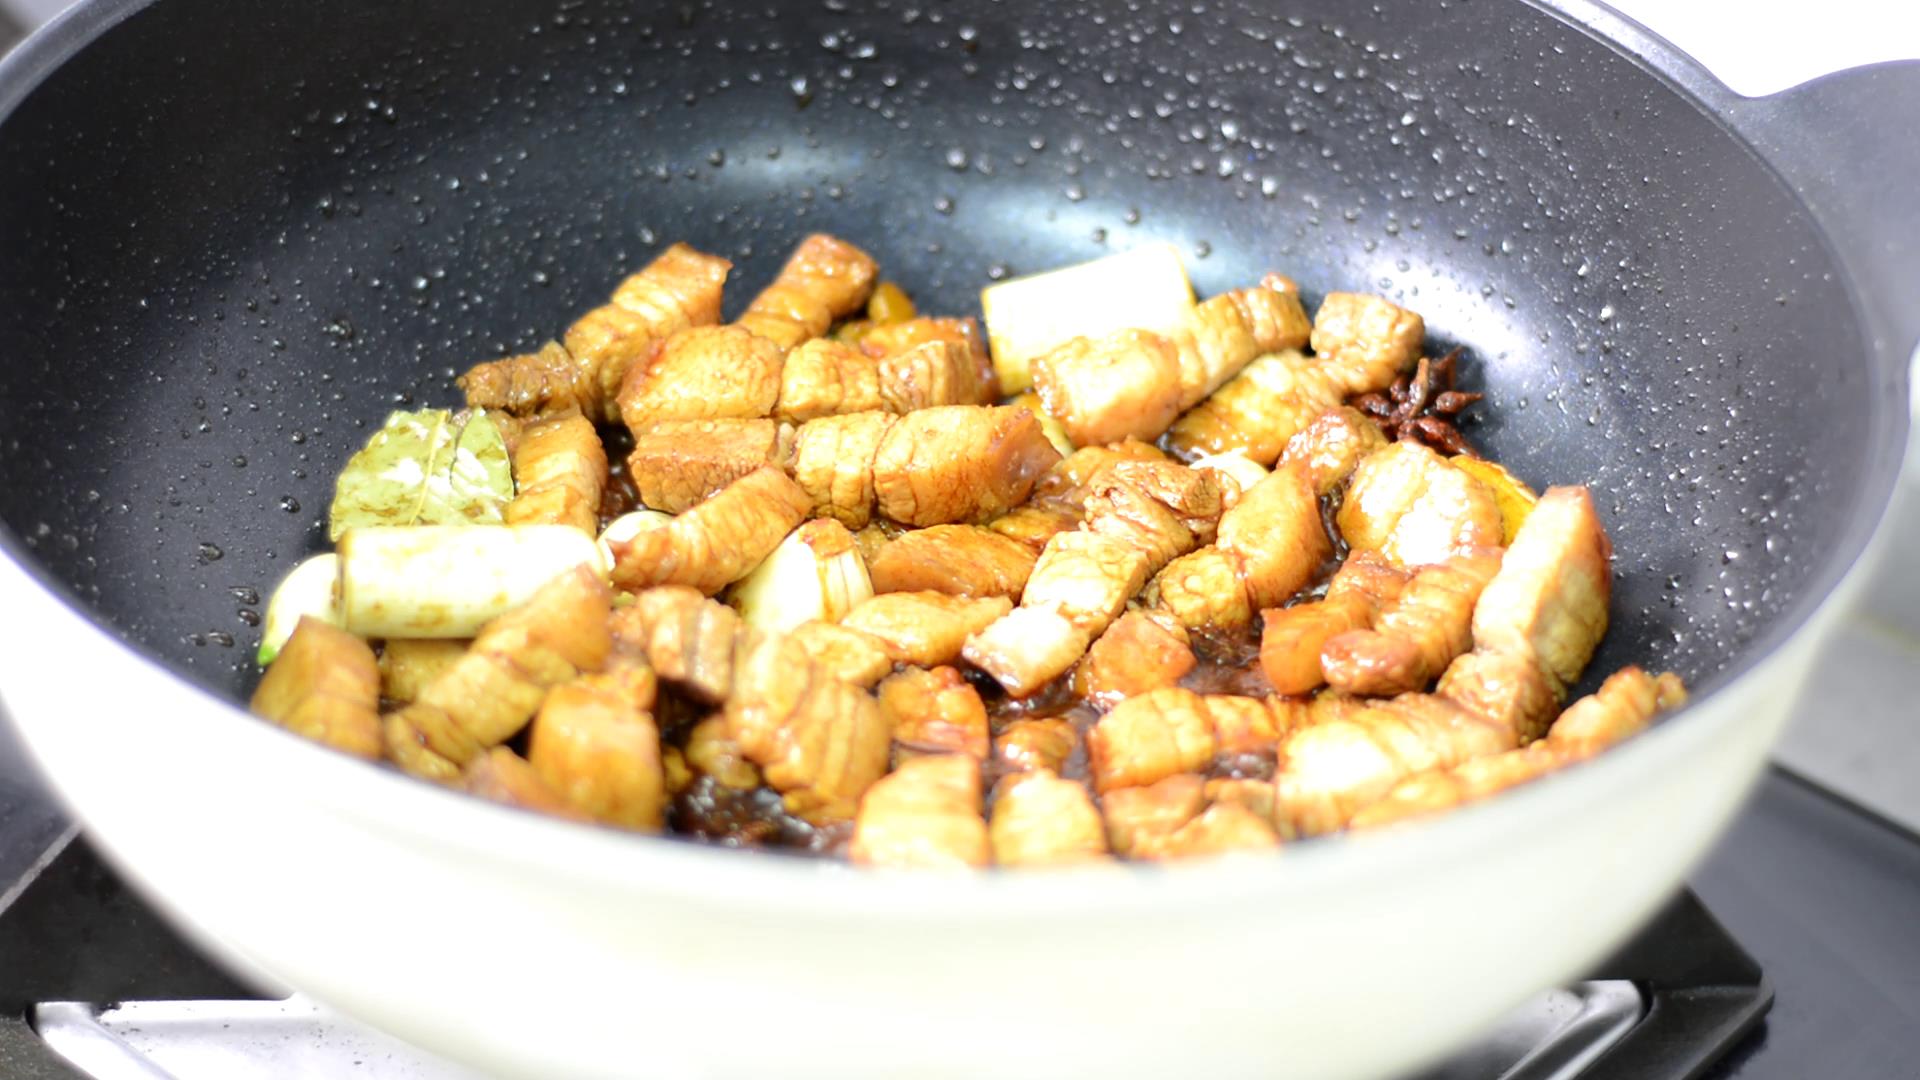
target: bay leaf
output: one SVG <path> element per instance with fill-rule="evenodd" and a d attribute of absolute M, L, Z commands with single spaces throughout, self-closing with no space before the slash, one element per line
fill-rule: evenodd
<path fill-rule="evenodd" d="M 430 409 L 413 412 L 395 411 L 344 468 L 337 481 L 330 516 L 329 537 L 335 541 L 349 528 L 367 525 L 460 524 L 496 524 L 503 521 L 505 504 L 513 497 L 510 457 L 499 429 L 482 409 L 458 419 L 447 410 Z"/>

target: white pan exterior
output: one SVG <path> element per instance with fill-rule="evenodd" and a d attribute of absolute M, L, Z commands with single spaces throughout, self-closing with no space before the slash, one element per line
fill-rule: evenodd
<path fill-rule="evenodd" d="M 1861 579 L 1859 572 L 1784 649 L 1680 716 L 1571 772 L 1431 822 L 1258 855 L 1171 867 L 954 876 L 857 872 L 839 864 L 710 850 L 551 821 L 440 790 L 309 745 L 189 686 L 111 640 L 13 566 L 0 565 L 0 654 L 9 658 L 0 692 L 35 754 L 95 838 L 151 897 L 242 970 L 296 988 L 442 1055 L 509 1075 L 710 1077 L 1025 1074 L 1371 1076 L 1401 1070 L 1460 1044 L 1532 991 L 1578 977 L 1664 902 L 1732 815 L 1766 759 L 1820 639 Z"/>

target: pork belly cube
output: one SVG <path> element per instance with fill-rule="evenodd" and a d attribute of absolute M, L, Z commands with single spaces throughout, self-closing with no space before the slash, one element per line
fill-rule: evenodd
<path fill-rule="evenodd" d="M 734 648 L 742 627 L 737 612 L 686 586 L 664 586 L 639 592 L 630 605 L 615 611 L 611 619 L 612 631 L 617 646 L 641 653 L 660 678 L 674 684 L 696 700 L 711 705 L 724 701 L 732 682 Z"/>
<path fill-rule="evenodd" d="M 750 572 L 805 518 L 812 500 L 783 471 L 771 465 L 758 468 L 668 523 L 611 544 L 615 560 L 612 577 L 616 585 L 629 590 L 669 584 L 690 585 L 710 595 Z"/>
<path fill-rule="evenodd" d="M 379 666 L 370 647 L 361 638 L 308 615 L 303 617 L 252 695 L 250 710 L 287 730 L 359 757 L 377 760 L 382 750 L 379 714 L 381 681 Z"/>
<path fill-rule="evenodd" d="M 794 629 L 790 636 L 817 662 L 838 678 L 855 686 L 870 687 L 879 682 L 893 667 L 893 661 L 879 640 L 861 631 L 826 622 L 810 621 Z"/>
<path fill-rule="evenodd" d="M 1411 369 L 1418 359 L 1426 333 L 1421 316 L 1374 295 L 1337 292 L 1328 294 L 1314 316 L 1310 340 L 1314 352 L 1336 366 L 1343 373 L 1348 393 L 1359 393 L 1389 385 L 1399 375 Z"/>
<path fill-rule="evenodd" d="M 608 479 L 608 461 L 593 423 L 582 415 L 571 414 L 545 418 L 526 425 L 512 453 L 512 470 L 517 494 L 504 510 L 505 524 L 565 524 L 590 534 L 598 534 L 598 510 Z"/>
<path fill-rule="evenodd" d="M 1494 492 L 1479 480 L 1451 466 L 1433 450 L 1414 442 L 1397 442 L 1372 452 L 1359 462 L 1336 520 L 1341 533 L 1354 552 L 1377 552 L 1397 566 L 1410 567 L 1442 562 L 1454 555 L 1476 548 L 1500 547 L 1505 531 Z"/>
<path fill-rule="evenodd" d="M 930 669 L 910 668 L 884 679 L 876 689 L 880 704 L 892 725 L 896 759 L 902 761 L 931 754 L 958 753 L 985 760 L 990 748 L 988 717 L 980 695 L 957 670 L 949 665 Z"/>
<path fill-rule="evenodd" d="M 800 345 L 786 356 L 775 413 L 779 418 L 797 423 L 825 416 L 885 409 L 878 361 L 852 346 L 826 338 L 816 338 Z"/>
<path fill-rule="evenodd" d="M 798 245 L 773 282 L 750 302 L 738 325 L 766 339 L 783 353 L 809 339 L 823 335 L 835 320 L 859 311 L 871 293 L 878 273 L 875 259 L 853 244 L 826 234 L 811 234 Z"/>
<path fill-rule="evenodd" d="M 462 772 L 459 784 L 462 790 L 493 802 L 578 821 L 591 820 L 588 816 L 578 811 L 549 786 L 527 761 L 506 747 L 495 747 L 473 760 Z"/>
<path fill-rule="evenodd" d="M 1181 361 L 1181 411 L 1192 407 L 1213 393 L 1256 357 L 1284 350 L 1297 350 L 1306 343 L 1311 328 L 1296 295 L 1257 286 L 1222 293 L 1196 306 L 1176 337 Z"/>
<path fill-rule="evenodd" d="M 1083 785 L 1064 779 L 1044 770 L 1010 775 L 998 783 L 989 833 L 995 863 L 1002 865 L 1057 865 L 1103 858 L 1108 853 L 1103 819 Z"/>
<path fill-rule="evenodd" d="M 1256 358 L 1212 395 L 1181 416 L 1172 426 L 1169 441 L 1176 451 L 1187 455 L 1218 454 L 1237 450 L 1259 465 L 1270 466 L 1280 457 L 1290 439 L 1313 422 L 1322 412 L 1338 405 L 1345 393 L 1320 360 L 1291 350 Z"/>
<path fill-rule="evenodd" d="M 1165 611 L 1183 627 L 1230 629 L 1248 625 L 1253 617 L 1238 561 L 1218 547 L 1208 546 L 1172 560 L 1154 580 L 1146 598 L 1149 604 Z"/>
<path fill-rule="evenodd" d="M 1100 632 L 1123 610 L 1127 601 L 1144 586 L 1150 568 L 1148 556 L 1137 548 L 1110 537 L 1084 530 L 1059 534 L 1047 543 L 1028 580 L 1022 599 L 1023 608 L 1053 609 L 1090 637 Z"/>
<path fill-rule="evenodd" d="M 1197 665 L 1185 627 L 1163 613 L 1132 611 L 1115 620 L 1092 645 L 1074 675 L 1074 691 L 1090 700 L 1108 704 L 1176 684 Z"/>
<path fill-rule="evenodd" d="M 1585 487 L 1549 487 L 1521 526 L 1492 581 L 1487 584 L 1474 611 L 1472 629 L 1476 648 L 1528 657 L 1538 665 L 1560 696 L 1577 680 L 1607 627 L 1611 584 L 1611 545 Z"/>
<path fill-rule="evenodd" d="M 784 466 L 791 456 L 793 433 L 789 427 L 768 419 L 658 421 L 634 431 L 634 447 L 628 457 L 629 472 L 644 506 L 671 514 L 680 514 L 764 465 Z"/>
<path fill-rule="evenodd" d="M 877 365 L 878 384 L 883 408 L 891 412 L 904 413 L 935 406 L 980 405 L 990 396 L 982 383 L 984 370 L 968 343 L 946 340 L 932 340 L 881 358 Z"/>
<path fill-rule="evenodd" d="M 1340 406 L 1323 412 L 1287 442 L 1282 461 L 1304 469 L 1310 485 L 1319 496 L 1327 496 L 1346 483 L 1361 460 L 1386 444 L 1385 436 L 1378 424 L 1356 409 Z"/>
<path fill-rule="evenodd" d="M 748 633 L 736 652 L 734 685 L 724 708 L 729 733 L 749 759 L 761 767 L 768 785 L 781 793 L 786 810 L 816 825 L 851 819 L 862 796 L 886 770 L 890 747 L 890 726 L 875 697 L 832 676 L 788 636 Z"/>
<path fill-rule="evenodd" d="M 1068 760 L 1079 746 L 1079 736 L 1071 721 L 1056 717 L 1016 720 L 1007 724 L 993 742 L 994 761 L 1006 771 L 1018 772 L 1044 769 L 1056 773 L 1062 772 Z"/>
<path fill-rule="evenodd" d="M 1246 779 L 1208 779 L 1204 787 L 1208 805 L 1231 805 L 1238 806 L 1250 812 L 1263 821 L 1271 821 L 1274 811 L 1274 784 L 1269 781 Z"/>
<path fill-rule="evenodd" d="M 670 335 L 651 355 L 631 367 L 618 396 L 621 417 L 628 426 L 637 429 L 655 421 L 681 419 L 754 418 L 769 416 L 778 400 L 784 351 L 768 340 L 737 326 L 690 327 Z"/>
<path fill-rule="evenodd" d="M 1018 607 L 965 641 L 963 655 L 971 664 L 995 678 L 1010 695 L 1021 698 L 1030 696 L 1069 668 L 1085 653 L 1092 639 L 1088 633 L 1052 608 Z"/>
<path fill-rule="evenodd" d="M 621 695 L 586 681 L 576 681 L 552 689 L 531 725 L 527 760 L 547 785 L 577 811 L 597 821 L 637 831 L 658 832 L 664 825 L 666 797 L 658 731 L 651 715 L 625 701 Z"/>
<path fill-rule="evenodd" d="M 1032 360 L 1032 371 L 1036 389 L 1049 414 L 1058 419 L 1076 446 L 1102 446 L 1130 438 L 1154 440 L 1175 420 L 1180 406 L 1180 363 L 1177 349 L 1168 337 L 1147 331 L 1124 330 L 1099 338 L 1075 338 Z"/>
<path fill-rule="evenodd" d="M 1054 536 L 1077 529 L 1081 522 L 1079 512 L 1054 504 L 1041 504 L 1036 500 L 1013 510 L 991 521 L 986 527 L 995 533 L 1017 542 L 1037 555 Z"/>
<path fill-rule="evenodd" d="M 1151 785 L 1117 789 L 1103 794 L 1101 801 L 1109 845 L 1114 854 L 1133 858 L 1137 852 L 1157 850 L 1164 839 L 1199 815 L 1206 807 L 1205 782 L 1199 775 L 1188 773 L 1167 777 Z"/>
<path fill-rule="evenodd" d="M 873 461 L 883 439 L 898 418 L 880 411 L 823 417 L 803 423 L 795 435 L 792 475 L 811 500 L 810 516 L 830 516 L 852 529 L 861 529 L 872 520 L 875 498 Z"/>
<path fill-rule="evenodd" d="M 991 843 L 983 816 L 979 761 L 967 755 L 944 755 L 912 759 L 873 785 L 861 802 L 849 854 L 853 863 L 876 866 L 957 868 L 986 866 L 991 858 Z"/>
<path fill-rule="evenodd" d="M 842 619 L 840 626 L 870 634 L 896 663 L 926 667 L 949 664 L 959 658 L 966 639 L 1011 610 L 1011 604 L 1004 597 L 962 598 L 935 592 L 923 591 L 880 594 L 862 603 Z"/>
<path fill-rule="evenodd" d="M 1235 695 L 1207 695 L 1201 699 L 1212 728 L 1216 752 L 1221 757 L 1248 756 L 1272 757 L 1282 732 L 1275 711 L 1267 700 Z"/>
<path fill-rule="evenodd" d="M 1274 849 L 1281 839 L 1269 822 L 1244 806 L 1229 802 L 1210 806 L 1184 825 L 1163 837 L 1145 838 L 1135 846 L 1134 857 L 1141 859 L 1169 859 Z"/>
<path fill-rule="evenodd" d="M 869 561 L 869 570 L 875 592 L 933 591 L 962 596 L 1019 598 L 1038 557 L 1032 548 L 985 527 L 972 525 L 941 525 L 907 532 L 884 544 Z"/>
<path fill-rule="evenodd" d="M 1278 469 L 1243 494 L 1240 500 L 1220 518 L 1218 546 L 1236 559 L 1247 598 L 1254 611 L 1281 604 L 1307 585 L 1332 553 L 1332 545 L 1321 518 L 1318 500 L 1301 469 Z"/>
<path fill-rule="evenodd" d="M 1090 765 L 1096 789 L 1104 794 L 1117 788 L 1148 785 L 1177 773 L 1201 771 L 1213 760 L 1217 745 L 1209 713 L 1201 695 L 1176 687 L 1157 690 L 1121 702 L 1094 725 L 1087 737 Z"/>
<path fill-rule="evenodd" d="M 1008 407 L 946 406 L 919 410 L 900 417 L 883 435 L 872 459 L 874 497 L 880 513 L 898 522 L 918 526 L 963 522 L 981 523 L 1026 501 L 1039 477 L 1061 459 L 1030 410 Z"/>

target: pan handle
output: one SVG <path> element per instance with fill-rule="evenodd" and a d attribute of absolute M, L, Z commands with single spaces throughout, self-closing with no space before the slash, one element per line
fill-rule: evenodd
<path fill-rule="evenodd" d="M 1900 60 L 1840 71 L 1763 98 L 1733 98 L 1726 103 L 1725 118 L 1793 187 L 1825 228 L 1870 310 L 1879 347 L 1901 362 L 1909 360 L 1920 337 L 1920 247 L 1911 239 L 1920 227 L 1920 141 L 1912 137 L 1914 116 L 1920 115 L 1920 60 Z"/>

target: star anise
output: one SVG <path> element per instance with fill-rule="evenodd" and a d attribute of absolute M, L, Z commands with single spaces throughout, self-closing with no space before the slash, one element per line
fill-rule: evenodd
<path fill-rule="evenodd" d="M 1373 392 L 1354 398 L 1353 405 L 1378 422 L 1389 441 L 1413 441 L 1450 454 L 1479 457 L 1457 427 L 1460 414 L 1484 395 L 1454 390 L 1461 349 L 1455 348 L 1436 361 L 1421 357 L 1414 372 L 1397 380 L 1385 394 Z"/>

